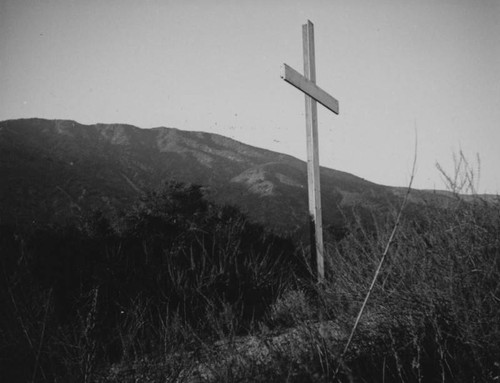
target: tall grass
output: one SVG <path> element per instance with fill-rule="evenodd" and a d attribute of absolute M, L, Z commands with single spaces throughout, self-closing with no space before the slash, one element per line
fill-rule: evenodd
<path fill-rule="evenodd" d="M 455 170 L 466 174 L 449 176 L 438 166 L 456 199 L 446 209 L 432 205 L 418 207 L 418 215 L 411 209 L 401 222 L 394 246 L 387 251 L 394 232 L 394 221 L 378 222 L 374 231 L 369 229 L 359 220 L 352 221 L 347 237 L 328 247 L 328 273 L 330 277 L 326 284 L 316 291 L 320 299 L 313 301 L 331 322 L 340 328 L 341 336 L 330 336 L 323 326 L 323 335 L 317 340 L 316 365 L 320 367 L 319 381 L 328 381 L 336 377 L 330 366 L 340 366 L 339 381 L 447 381 L 451 382 L 494 381 L 500 378 L 500 203 L 487 202 L 476 196 L 463 198 L 460 191 L 475 191 L 473 168 L 461 153 L 455 159 Z M 297 318 L 309 304 L 290 291 L 275 307 L 283 318 Z M 340 346 L 350 341 L 346 339 L 360 309 L 366 302 L 366 311 L 352 345 L 344 361 Z M 375 280 L 370 300 L 366 300 L 365 292 Z M 380 270 L 380 259 L 387 255 L 386 265 Z M 380 271 L 379 279 L 372 276 Z"/>
<path fill-rule="evenodd" d="M 500 314 L 498 295 L 500 291 L 500 210 L 498 204 L 494 206 L 478 201 L 469 204 L 458 201 L 453 209 L 442 210 L 431 207 L 425 208 L 424 221 L 415 222 L 408 219 L 401 226 L 396 245 L 389 254 L 389 258 L 368 304 L 367 324 L 372 317 L 379 329 L 372 329 L 378 333 L 382 342 L 376 356 L 384 355 L 385 362 L 391 359 L 399 374 L 393 378 L 408 381 L 427 381 L 439 372 L 443 381 L 470 381 L 474 378 L 487 381 L 498 375 Z M 345 315 L 361 305 L 360 292 L 365 291 L 375 264 L 377 254 L 381 254 L 380 240 L 376 237 L 367 241 L 367 235 L 359 230 L 338 245 L 335 259 L 340 260 L 333 271 L 334 279 L 329 287 L 330 309 L 333 315 Z M 381 358 L 374 358 L 373 367 L 383 364 Z M 388 232 L 380 232 L 377 236 L 387 238 Z M 370 331 L 365 336 L 375 338 Z"/>
<path fill-rule="evenodd" d="M 360 219 L 349 222 L 343 238 L 326 245 L 326 281 L 318 286 L 310 272 L 308 254 L 291 242 L 249 222 L 235 209 L 218 207 L 205 202 L 200 188 L 174 184 L 161 191 L 150 195 L 118 221 L 110 221 L 99 213 L 87 219 L 77 228 L 42 228 L 31 233 L 18 233 L 3 226 L 0 245 L 2 252 L 0 334 L 0 375 L 13 382 L 130 382 L 134 381 L 211 382 L 260 381 L 273 382 L 331 382 L 338 367 L 337 381 L 372 382 L 482 382 L 500 380 L 500 204 L 457 197 L 447 209 L 428 205 L 410 209 L 402 216 L 394 244 L 390 247 L 347 353 L 342 355 L 348 337 L 394 227 L 394 216 L 378 217 L 367 225 Z"/>
<path fill-rule="evenodd" d="M 3 309 L 0 318 L 0 374 L 10 381 L 50 381 L 89 382 L 98 380 L 107 366 L 119 364 L 129 366 L 151 358 L 164 360 L 167 369 L 179 370 L 179 363 L 184 363 L 183 353 L 192 353 L 205 344 L 249 332 L 263 316 L 266 309 L 298 270 L 300 259 L 294 256 L 294 247 L 290 240 L 268 232 L 261 227 L 251 223 L 236 209 L 212 205 L 205 200 L 200 187 L 170 183 L 165 189 L 151 194 L 118 221 L 111 222 L 99 212 L 85 219 L 79 227 L 41 227 L 29 233 L 17 233 L 6 227 L 2 227 L 2 290 L 0 296 Z M 160 357 L 172 353 L 177 356 Z"/>

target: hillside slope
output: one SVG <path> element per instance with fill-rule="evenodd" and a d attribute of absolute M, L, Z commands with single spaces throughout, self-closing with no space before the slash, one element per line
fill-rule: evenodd
<path fill-rule="evenodd" d="M 0 172 L 2 181 L 0 185 L 0 201 L 1 221 L 5 223 L 59 222 L 74 218 L 92 209 L 109 210 L 115 208 L 125 209 L 145 191 L 157 188 L 168 180 L 205 185 L 208 197 L 219 203 L 236 205 L 252 219 L 279 230 L 292 231 L 307 223 L 307 175 L 305 163 L 293 157 L 250 146 L 216 134 L 183 131 L 172 128 L 141 129 L 130 125 L 118 124 L 84 125 L 68 120 L 21 119 L 0 122 Z M 325 226 L 343 224 L 339 208 L 349 212 L 353 206 L 363 209 L 381 209 L 397 201 L 401 193 L 398 189 L 375 184 L 350 174 L 322 167 L 321 176 Z M 447 195 L 438 199 L 449 199 Z M 429 197 L 433 193 L 423 193 Z"/>

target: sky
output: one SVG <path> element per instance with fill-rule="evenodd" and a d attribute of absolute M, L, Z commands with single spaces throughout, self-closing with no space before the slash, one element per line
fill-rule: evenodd
<path fill-rule="evenodd" d="M 35 117 L 54 119 L 72 119 L 84 124 L 105 123 L 127 123 L 143 128 L 163 126 L 222 134 L 248 144 L 306 159 L 304 95 L 280 78 L 280 66 L 285 63 L 302 73 L 302 25 L 311 19 L 315 29 L 317 85 L 339 100 L 340 112 L 338 117 L 318 104 L 319 153 L 321 165 L 350 173 L 380 184 L 405 187 L 409 182 L 417 140 L 417 169 L 413 186 L 422 189 L 442 189 L 446 186 L 436 166 L 438 162 L 448 173 L 453 174 L 453 155 L 462 150 L 479 179 L 477 192 L 500 194 L 500 123 L 500 2 L 495 0 L 247 0 L 0 0 L 0 120 Z"/>

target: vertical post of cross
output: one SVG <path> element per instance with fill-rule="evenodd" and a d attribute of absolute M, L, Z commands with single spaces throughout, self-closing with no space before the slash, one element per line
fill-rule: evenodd
<path fill-rule="evenodd" d="M 309 198 L 309 216 L 311 235 L 311 255 L 316 261 L 318 280 L 321 283 L 324 279 L 324 253 L 321 202 L 319 157 L 318 141 L 317 112 L 317 102 L 336 114 L 339 114 L 339 102 L 332 96 L 316 85 L 315 60 L 314 35 L 313 24 L 309 20 L 302 28 L 303 32 L 304 76 L 286 64 L 283 64 L 281 76 L 283 80 L 294 86 L 305 94 L 306 117 L 307 149 L 308 190 Z"/>
<path fill-rule="evenodd" d="M 307 94 L 305 94 L 306 125 L 307 143 L 307 163 L 308 179 L 309 209 L 311 240 L 311 254 L 316 263 L 318 278 L 320 282 L 324 279 L 324 252 L 322 222 L 320 178 L 318 138 L 317 115 L 317 104 L 315 100 Z M 308 20 L 307 24 L 302 25 L 303 39 L 304 73 L 304 77 L 312 83 L 316 84 L 315 62 L 314 29 L 312 22 Z"/>

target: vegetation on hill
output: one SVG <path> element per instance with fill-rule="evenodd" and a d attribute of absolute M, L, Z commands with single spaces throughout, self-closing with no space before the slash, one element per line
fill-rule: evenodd
<path fill-rule="evenodd" d="M 474 200 L 468 203 L 457 197 L 449 208 L 421 207 L 417 219 L 404 218 L 347 355 L 339 358 L 393 226 L 393 216 L 374 219 L 366 226 L 363 219 L 352 221 L 343 236 L 327 244 L 327 281 L 317 286 L 304 253 L 290 238 L 280 237 L 249 221 L 237 209 L 208 203 L 200 186 L 169 183 L 159 190 L 146 195 L 128 211 L 109 216 L 95 211 L 78 225 L 33 227 L 30 231 L 18 232 L 7 226 L 0 227 L 0 307 L 0 377 L 8 382 L 188 382 L 201 381 L 222 382 L 251 381 L 330 382 L 339 366 L 338 381 L 375 382 L 406 381 L 486 382 L 500 380 L 500 205 Z"/>

